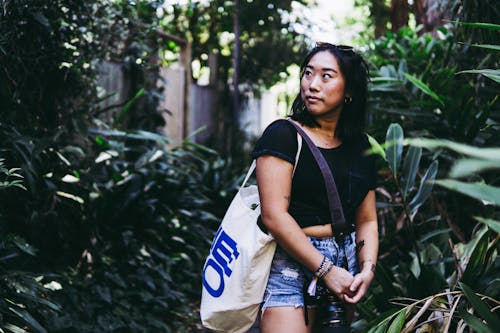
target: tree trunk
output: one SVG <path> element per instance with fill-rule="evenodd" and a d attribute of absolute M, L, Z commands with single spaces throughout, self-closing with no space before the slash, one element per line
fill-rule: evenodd
<path fill-rule="evenodd" d="M 239 110 L 240 106 L 239 95 L 239 68 L 240 46 L 240 24 L 239 17 L 240 5 L 239 0 L 234 0 L 234 16 L 233 20 L 234 34 L 235 41 L 234 39 L 233 62 L 233 100 L 232 121 L 230 125 L 231 131 L 231 137 L 227 138 L 226 151 L 231 151 L 232 146 L 235 135 L 239 128 Z"/>
<path fill-rule="evenodd" d="M 371 14 L 373 18 L 375 38 L 381 37 L 386 34 L 387 19 L 388 9 L 385 5 L 385 0 L 372 0 L 371 7 Z"/>
<path fill-rule="evenodd" d="M 239 0 L 234 0 L 234 34 L 235 38 L 234 42 L 233 59 L 233 112 L 236 118 L 238 114 L 239 108 L 239 66 L 240 44 L 240 34 L 239 11 Z"/>
<path fill-rule="evenodd" d="M 419 32 L 434 32 L 436 28 L 442 24 L 442 14 L 436 6 L 432 6 L 432 3 L 428 0 L 414 0 L 414 12 L 417 24 L 423 26 L 423 29 Z"/>
<path fill-rule="evenodd" d="M 409 5 L 407 0 L 391 0 L 390 18 L 391 22 L 391 28 L 392 32 L 397 32 L 403 27 L 408 25 L 409 15 Z"/>

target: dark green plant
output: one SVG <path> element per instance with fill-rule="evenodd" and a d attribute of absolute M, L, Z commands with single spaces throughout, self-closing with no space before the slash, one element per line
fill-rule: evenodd
<path fill-rule="evenodd" d="M 60 311 L 60 307 L 47 298 L 50 290 L 42 285 L 47 281 L 43 275 L 36 275 L 27 271 L 28 267 L 24 263 L 27 257 L 36 256 L 36 250 L 22 238 L 9 232 L 4 226 L 5 218 L 0 213 L 0 330 L 7 332 L 33 332 L 46 333 L 46 329 L 40 324 L 39 319 L 43 309 L 48 308 L 55 312 Z M 20 172 L 21 168 L 7 168 L 4 159 L 0 159 L 0 192 L 7 195 L 16 195 L 20 189 L 25 190 Z M 55 282 L 46 286 L 51 287 Z"/>
<path fill-rule="evenodd" d="M 0 227 L 2 244 L 0 266 L 2 276 L 1 297 L 6 296 L 23 310 L 16 314 L 7 308 L 17 308 L 9 303 L 2 303 L 0 322 L 35 331 L 107 332 L 120 330 L 130 332 L 171 331 L 194 326 L 196 302 L 199 298 L 201 261 L 206 255 L 216 224 L 214 214 L 220 211 L 217 202 L 223 195 L 213 195 L 207 177 L 214 177 L 218 158 L 214 154 L 188 143 L 183 147 L 171 149 L 165 137 L 146 131 L 126 132 L 106 131 L 107 125 L 92 117 L 104 112 L 119 110 L 111 127 L 155 127 L 159 94 L 154 73 L 156 64 L 148 65 L 155 54 L 156 32 L 143 26 L 156 18 L 155 4 L 150 1 L 89 2 L 57 1 L 50 4 L 28 0 L 17 2 L 4 2 L 0 15 L 0 106 L 2 113 L 0 128 L 1 149 L 8 161 L 22 169 L 24 192 L 15 187 L 0 191 Z M 101 60 L 112 60 L 123 64 L 124 71 L 135 77 L 130 102 L 107 110 L 101 110 L 95 81 L 95 65 Z M 36 253 L 16 256 L 24 239 L 36 249 Z M 223 193 L 227 181 L 218 179 L 217 193 Z M 16 178 L 4 178 L 0 173 L 0 180 L 17 186 Z M 112 159 L 99 162 L 108 151 L 112 151 Z M 49 292 L 56 303 L 44 303 Z M 30 296 L 29 303 L 16 297 Z M 100 132 L 88 132 L 98 127 Z M 13 174 L 16 170 L 4 169 Z M 16 330 L 13 326 L 4 330 Z"/>
<path fill-rule="evenodd" d="M 498 65 L 498 61 L 485 47 L 473 47 L 457 42 L 455 35 L 463 26 L 449 23 L 446 27 L 440 28 L 436 36 L 425 34 L 419 35 L 410 29 L 403 29 L 396 34 L 389 34 L 373 44 L 373 55 L 368 58 L 380 68 L 374 72 L 370 103 L 370 118 L 375 138 L 381 138 L 384 134 L 379 132 L 393 122 L 403 123 L 408 137 L 425 137 L 440 138 L 482 146 L 494 145 L 499 139 L 498 96 L 497 83 L 482 75 L 456 74 L 462 70 L 471 69 L 471 63 L 480 63 L 482 67 L 493 69 Z M 465 200 L 453 193 L 437 192 L 433 205 L 452 230 L 455 237 L 462 241 L 467 241 L 472 232 L 473 225 L 468 222 L 468 218 L 474 211 L 485 210 L 481 205 Z M 444 169 L 449 168 L 456 157 L 452 152 L 444 150 L 437 152 L 441 157 L 440 162 Z M 470 58 L 461 54 L 467 50 L 472 53 Z M 446 196 L 446 200 L 438 197 L 442 194 Z"/>
<path fill-rule="evenodd" d="M 207 195 L 213 191 L 206 186 L 204 180 L 212 168 L 213 152 L 186 142 L 185 147 L 171 150 L 165 137 L 144 131 L 129 133 L 103 129 L 93 131 L 97 153 L 93 163 L 86 170 L 78 169 L 78 176 L 64 186 L 64 194 L 58 191 L 59 201 L 66 203 L 55 209 L 54 214 L 59 214 L 60 209 L 80 212 L 79 222 L 89 226 L 79 236 L 79 243 L 74 245 L 70 239 L 61 240 L 59 247 L 67 247 L 79 255 L 73 257 L 72 267 L 61 281 L 62 289 L 53 293 L 53 297 L 65 310 L 59 313 L 47 312 L 45 318 L 46 324 L 52 333 L 73 330 L 80 332 L 109 332 L 119 330 L 134 332 L 145 332 L 156 330 L 168 332 L 191 326 L 197 317 L 192 315 L 201 290 L 200 271 L 218 221 L 211 211 L 218 208 Z M 73 232 L 69 224 L 64 231 L 65 236 Z M 61 179 L 64 174 L 53 174 L 54 180 Z M 54 184 L 62 190 L 62 181 Z M 74 219 L 72 226 L 78 225 Z"/>
<path fill-rule="evenodd" d="M 6 189 L 10 187 L 17 187 L 26 190 L 22 183 L 24 182 L 22 180 L 23 176 L 18 172 L 22 169 L 18 168 L 12 168 L 8 169 L 5 165 L 5 159 L 0 158 L 0 190 Z"/>
<path fill-rule="evenodd" d="M 445 285 L 443 268 L 438 267 L 436 272 L 432 266 L 432 262 L 439 259 L 443 254 L 436 246 L 424 240 L 429 237 L 428 232 L 430 225 L 439 225 L 439 221 L 426 221 L 422 218 L 424 205 L 428 200 L 433 187 L 432 183 L 438 172 L 438 163 L 435 159 L 424 168 L 425 160 L 422 160 L 422 147 L 411 147 L 405 150 L 403 129 L 397 124 L 391 124 L 387 130 L 385 143 L 382 147 L 374 139 L 370 138 L 374 153 L 378 153 L 388 163 L 380 170 L 387 180 L 377 191 L 380 199 L 376 202 L 379 211 L 380 247 L 380 258 L 377 265 L 376 280 L 367 302 L 360 304 L 358 308 L 362 319 L 355 324 L 360 327 L 366 328 L 366 321 L 375 320 L 380 312 L 389 311 L 392 307 L 386 300 L 401 295 L 408 295 L 408 297 L 421 297 L 429 294 Z"/>
<path fill-rule="evenodd" d="M 433 183 L 496 206 L 500 206 L 500 190 L 495 186 L 478 182 L 465 182 L 453 179 L 433 180 L 438 172 L 432 164 L 421 178 L 421 184 L 411 200 L 405 193 L 409 179 L 414 177 L 419 164 L 419 157 L 422 147 L 433 149 L 448 149 L 466 156 L 455 163 L 449 176 L 473 179 L 482 173 L 498 169 L 500 150 L 493 148 L 478 148 L 442 140 L 409 139 L 411 146 L 407 151 L 405 162 L 401 163 L 403 150 L 402 130 L 398 125 L 392 125 L 388 129 L 385 152 L 375 143 L 375 150 L 386 157 L 396 189 L 387 186 L 379 192 L 392 200 L 378 203 L 385 216 L 381 221 L 381 252 L 374 286 L 366 302 L 358 307 L 363 320 L 356 323 L 358 327 L 370 328 L 369 332 L 410 332 L 416 329 L 424 330 L 434 329 L 445 332 L 454 332 L 468 327 L 485 332 L 496 332 L 499 324 L 495 311 L 500 303 L 497 277 L 498 273 L 498 233 L 500 229 L 498 209 L 492 211 L 488 217 L 474 217 L 480 226 L 467 243 L 455 242 L 452 237 L 451 230 L 443 225 L 438 214 L 425 219 L 414 219 L 416 213 L 430 193 Z M 403 306 L 398 310 L 394 305 Z"/>
<path fill-rule="evenodd" d="M 410 260 L 396 256 L 401 262 L 397 264 L 397 273 L 392 275 L 385 264 L 395 255 L 390 254 L 384 259 L 377 282 L 381 288 L 374 293 L 373 302 L 377 301 L 377 295 L 393 296 L 392 303 L 403 307 L 399 309 L 378 307 L 379 311 L 388 310 L 380 319 L 374 319 L 368 332 L 409 332 L 415 330 L 436 330 L 440 332 L 462 331 L 468 328 L 480 332 L 495 332 L 500 329 L 500 322 L 498 318 L 499 292 L 498 279 L 498 245 L 500 193 L 497 177 L 490 174 L 499 168 L 500 150 L 496 148 L 481 148 L 445 140 L 417 138 L 408 140 L 414 151 L 427 148 L 435 152 L 434 156 L 438 155 L 451 158 L 453 165 L 447 179 L 434 180 L 433 183 L 447 189 L 478 200 L 484 206 L 473 218 L 467 217 L 475 225 L 469 241 L 456 241 L 451 234 L 452 229 L 445 228 L 439 222 L 443 216 L 430 217 L 420 226 L 421 232 L 416 234 L 421 249 L 419 260 Z M 409 76 L 413 84 L 437 101 L 440 101 L 439 95 L 418 79 Z M 495 82 L 498 69 L 482 70 L 464 71 L 484 75 Z M 498 50 L 494 45 L 478 46 L 493 50 Z M 414 277 L 419 278 L 419 284 L 411 283 Z M 500 26 L 488 25 L 489 28 L 500 29 Z M 440 279 L 442 286 L 433 282 Z M 366 306 L 365 311 L 374 310 Z M 398 143 L 402 146 L 402 138 Z M 420 258 L 428 258 L 424 262 Z"/>
<path fill-rule="evenodd" d="M 388 33 L 386 37 L 375 41 L 369 59 L 377 69 L 374 73 L 370 104 L 372 123 L 375 127 L 384 128 L 391 122 L 404 122 L 406 131 L 412 135 L 422 135 L 449 139 L 461 142 L 483 144 L 494 141 L 496 131 L 490 127 L 496 116 L 494 111 L 498 109 L 496 105 L 496 90 L 491 83 L 480 78 L 475 80 L 462 76 L 457 76 L 456 72 L 464 68 L 465 64 L 457 61 L 455 55 L 465 47 L 456 41 L 454 35 L 454 26 L 440 27 L 437 35 L 426 34 L 420 35 L 408 28 L 403 29 L 396 34 Z M 489 55 L 484 52 L 477 56 L 477 62 L 494 63 Z M 483 92 L 477 95 L 479 88 Z M 468 58 L 469 64 L 472 59 Z"/>

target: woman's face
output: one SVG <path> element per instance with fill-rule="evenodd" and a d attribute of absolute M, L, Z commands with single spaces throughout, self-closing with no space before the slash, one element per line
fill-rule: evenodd
<path fill-rule="evenodd" d="M 320 51 L 314 55 L 306 66 L 301 81 L 301 96 L 304 103 L 311 114 L 315 117 L 322 117 L 335 115 L 339 115 L 342 110 L 344 103 L 344 98 L 347 96 L 345 92 L 345 80 L 337 61 L 334 55 L 327 51 Z"/>

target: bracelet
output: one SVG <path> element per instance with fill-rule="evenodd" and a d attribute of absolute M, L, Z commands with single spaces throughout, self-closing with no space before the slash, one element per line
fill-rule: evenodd
<path fill-rule="evenodd" d="M 331 269 L 334 265 L 332 261 L 328 258 L 325 255 L 320 265 L 316 271 L 314 273 L 315 276 L 319 279 L 323 278 Z"/>
<path fill-rule="evenodd" d="M 318 280 L 322 278 L 331 270 L 334 265 L 334 264 L 330 259 L 325 256 L 324 256 L 320 265 L 316 271 L 314 273 L 314 277 L 311 281 L 307 289 L 307 294 L 311 296 L 315 296 L 316 294 L 316 289 Z"/>

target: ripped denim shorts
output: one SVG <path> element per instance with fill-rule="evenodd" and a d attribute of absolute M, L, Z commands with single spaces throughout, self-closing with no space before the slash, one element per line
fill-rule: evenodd
<path fill-rule="evenodd" d="M 271 267 L 270 274 L 263 299 L 262 314 L 266 308 L 273 307 L 304 307 L 304 287 L 305 283 L 309 283 L 312 278 L 313 274 L 310 270 L 303 266 L 290 256 L 279 246 L 277 246 Z M 336 266 L 345 267 L 346 260 L 349 272 L 353 275 L 359 273 L 357 262 L 355 237 L 354 232 L 344 236 L 344 246 L 340 246 L 333 237 L 323 238 L 308 237 L 310 241 L 318 251 L 333 261 Z"/>

